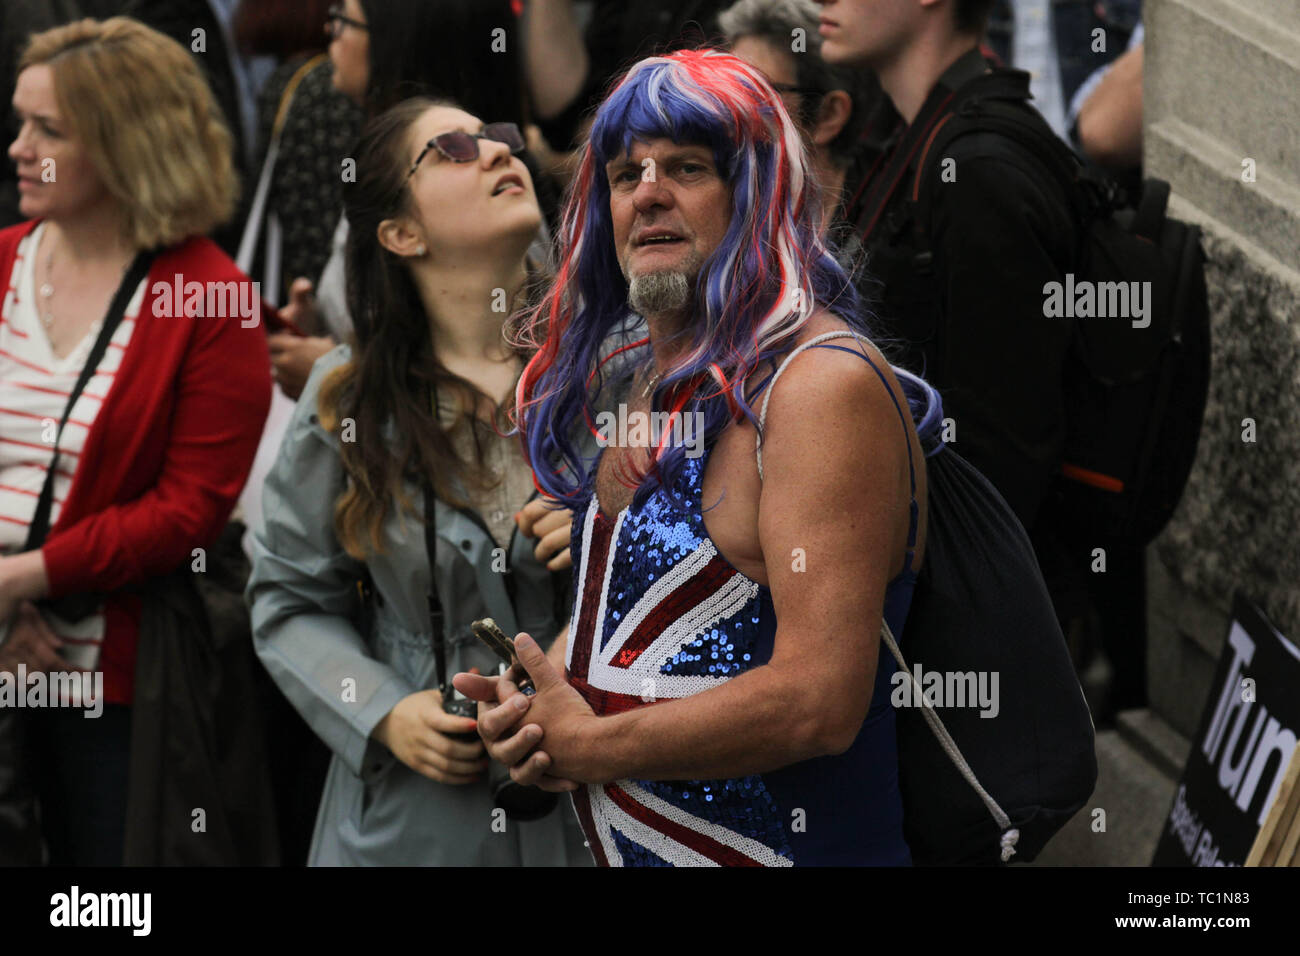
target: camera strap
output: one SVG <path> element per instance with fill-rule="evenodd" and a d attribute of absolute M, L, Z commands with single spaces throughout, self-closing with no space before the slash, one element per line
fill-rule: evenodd
<path fill-rule="evenodd" d="M 435 675 L 440 692 L 445 696 L 447 689 L 445 633 L 445 614 L 438 594 L 437 583 L 436 543 L 437 539 L 436 496 L 429 476 L 426 472 L 423 476 L 424 521 L 424 540 L 429 569 L 429 587 L 427 597 L 432 633 L 432 651 L 435 663 Z M 436 389 L 431 383 L 428 392 L 428 403 L 434 419 L 434 426 L 439 428 Z"/>

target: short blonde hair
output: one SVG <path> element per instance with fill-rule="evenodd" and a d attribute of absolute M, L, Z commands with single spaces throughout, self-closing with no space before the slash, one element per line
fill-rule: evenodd
<path fill-rule="evenodd" d="M 86 19 L 33 35 L 19 60 L 18 72 L 39 64 L 52 67 L 57 100 L 64 119 L 124 213 L 128 238 L 140 249 L 171 245 L 193 235 L 205 235 L 232 218 L 239 186 L 232 163 L 232 140 L 209 86 L 191 56 L 178 42 L 130 18 L 115 17 L 102 21 Z"/>

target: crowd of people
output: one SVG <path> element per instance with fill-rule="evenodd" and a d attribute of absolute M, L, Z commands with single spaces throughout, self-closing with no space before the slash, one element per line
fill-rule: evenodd
<path fill-rule="evenodd" d="M 944 123 L 984 97 L 1004 100 L 1097 175 L 1140 183 L 1141 0 L 1105 5 L 1038 0 L 458 0 L 27 0 L 0 11 L 0 74 L 12 129 L 0 204 L 0 673 L 102 674 L 102 716 L 67 706 L 0 707 L 0 862 L 25 864 L 220 863 L 363 865 L 909 864 L 891 688 L 896 667 L 874 621 L 902 642 L 928 543 L 927 458 L 946 442 L 990 481 L 1027 533 L 1098 723 L 1145 700 L 1142 546 L 1107 540 L 1109 574 L 1089 574 L 1099 541 L 1068 531 L 1058 490 L 1068 423 L 1071 323 L 1044 310 L 1044 289 L 1075 271 L 1081 232 L 1067 187 L 1038 151 L 990 126 L 926 156 Z M 509 670 L 471 626 L 487 617 L 514 642 Z M 606 415 L 649 428 L 621 442 L 596 425 Z M 682 440 L 687 417 L 704 440 Z"/>

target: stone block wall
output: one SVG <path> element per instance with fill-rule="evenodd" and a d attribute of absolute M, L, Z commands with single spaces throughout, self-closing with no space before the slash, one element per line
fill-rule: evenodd
<path fill-rule="evenodd" d="M 1151 709 L 1181 734 L 1192 736 L 1226 632 L 1233 592 L 1240 589 L 1264 611 L 1284 634 L 1300 638 L 1300 321 L 1300 4 L 1293 0 L 1145 0 L 1144 152 L 1146 173 L 1172 183 L 1171 214 L 1203 227 L 1213 332 L 1212 383 L 1194 471 L 1174 520 L 1149 551 L 1148 663 Z M 1250 423 L 1254 424 L 1254 442 L 1243 440 Z"/>

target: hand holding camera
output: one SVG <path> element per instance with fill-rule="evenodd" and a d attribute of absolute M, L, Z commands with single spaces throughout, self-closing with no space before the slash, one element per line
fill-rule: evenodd
<path fill-rule="evenodd" d="M 476 732 L 476 723 L 472 713 L 458 713 L 456 708 L 445 709 L 440 691 L 433 689 L 414 693 L 400 700 L 375 728 L 373 736 L 412 770 L 438 782 L 453 785 L 463 785 L 477 782 L 489 765 L 484 746 Z M 462 698 L 457 704 L 470 703 Z"/>

